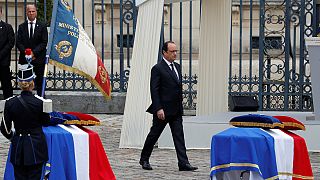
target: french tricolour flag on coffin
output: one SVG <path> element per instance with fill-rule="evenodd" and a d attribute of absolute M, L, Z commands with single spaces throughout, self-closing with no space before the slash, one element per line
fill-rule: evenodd
<path fill-rule="evenodd" d="M 76 73 L 85 77 L 101 91 L 105 97 L 110 97 L 111 89 L 110 83 L 110 79 L 102 61 L 100 57 L 99 57 L 93 44 L 76 17 L 75 17 L 71 8 L 69 4 L 64 0 L 58 0 L 54 2 L 52 17 L 51 22 L 50 34 L 48 46 L 48 50 L 47 55 L 49 53 L 50 63 L 61 68 L 62 69 Z"/>
<path fill-rule="evenodd" d="M 86 128 L 80 126 L 70 125 L 72 126 L 59 125 L 57 126 L 51 126 L 43 128 L 44 132 L 46 136 L 48 146 L 49 160 L 47 164 L 47 171 L 49 179 L 72 180 L 114 180 L 116 179 L 108 160 L 107 156 L 102 145 L 99 135 L 95 132 Z"/>
<path fill-rule="evenodd" d="M 116 178 L 113 172 L 102 144 L 99 135 L 93 131 L 83 127 L 72 125 L 68 126 L 64 125 L 53 126 L 43 127 L 43 131 L 46 137 L 49 158 L 45 168 L 45 173 L 49 180 L 57 180 L 55 179 L 64 180 L 115 180 Z M 9 160 L 10 158 L 10 153 L 9 153 L 4 176 L 4 180 L 10 180 L 14 179 L 14 174 L 13 167 Z"/>
<path fill-rule="evenodd" d="M 261 180 L 263 179 L 274 180 L 278 179 L 283 180 L 295 180 L 314 179 L 305 140 L 301 137 L 291 132 L 278 129 L 272 129 L 268 130 L 257 128 L 230 128 L 212 137 L 211 152 L 211 177 L 215 178 L 218 172 L 229 172 L 235 170 L 240 170 L 240 172 L 250 171 L 258 173 L 260 176 L 252 178 L 255 180 Z M 238 175 L 235 179 L 239 179 Z"/>

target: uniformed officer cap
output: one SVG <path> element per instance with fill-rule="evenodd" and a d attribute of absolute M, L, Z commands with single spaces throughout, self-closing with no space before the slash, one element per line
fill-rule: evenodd
<path fill-rule="evenodd" d="M 37 76 L 34 74 L 33 67 L 31 64 L 26 64 L 22 65 L 19 64 L 18 69 L 18 81 L 24 81 L 29 82 L 33 80 Z"/>

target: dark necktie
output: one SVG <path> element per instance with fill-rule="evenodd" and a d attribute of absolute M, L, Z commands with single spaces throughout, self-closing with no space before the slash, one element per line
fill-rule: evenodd
<path fill-rule="evenodd" d="M 178 77 L 174 69 L 174 66 L 172 62 L 170 65 L 171 66 L 171 70 L 175 77 L 178 79 Z"/>
<path fill-rule="evenodd" d="M 30 34 L 29 38 L 31 39 L 33 36 L 33 22 L 30 22 Z"/>

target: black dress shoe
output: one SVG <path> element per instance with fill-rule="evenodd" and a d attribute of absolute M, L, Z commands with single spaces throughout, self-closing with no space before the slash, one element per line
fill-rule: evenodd
<path fill-rule="evenodd" d="M 179 171 L 193 171 L 198 169 L 198 167 L 191 166 L 190 164 L 186 164 L 182 166 L 179 166 Z"/>
<path fill-rule="evenodd" d="M 148 170 L 152 170 L 152 168 L 149 162 L 147 161 L 139 161 L 139 163 L 142 167 L 143 169 Z"/>

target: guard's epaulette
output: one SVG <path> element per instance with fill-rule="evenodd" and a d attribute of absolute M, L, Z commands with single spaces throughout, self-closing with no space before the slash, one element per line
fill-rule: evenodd
<path fill-rule="evenodd" d="M 6 100 L 7 101 L 17 96 L 15 95 L 13 96 L 8 98 L 4 100 L 1 100 L 0 103 L 0 112 L 1 114 L 4 110 Z"/>
<path fill-rule="evenodd" d="M 44 98 L 37 95 L 34 96 L 39 99 L 43 102 L 43 112 L 49 113 L 52 112 L 52 100 L 50 99 L 44 99 Z"/>

